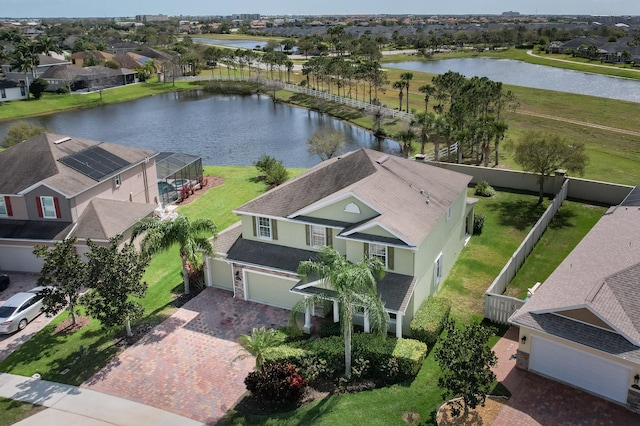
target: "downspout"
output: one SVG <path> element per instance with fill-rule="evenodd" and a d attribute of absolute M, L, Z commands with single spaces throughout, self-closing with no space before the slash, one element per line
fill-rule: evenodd
<path fill-rule="evenodd" d="M 150 197 L 148 183 L 147 172 L 146 165 L 149 161 L 149 157 L 145 157 L 145 160 L 143 164 L 142 162 L 143 179 L 145 192 L 145 200 L 148 205 L 150 202 Z"/>

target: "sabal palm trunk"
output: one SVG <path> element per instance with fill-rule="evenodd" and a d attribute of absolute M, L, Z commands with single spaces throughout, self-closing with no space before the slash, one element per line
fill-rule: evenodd
<path fill-rule="evenodd" d="M 187 266 L 188 262 L 186 258 L 187 257 L 181 256 L 182 262 L 182 273 L 184 285 L 184 290 L 185 295 L 189 294 L 190 292 L 189 272 Z"/>

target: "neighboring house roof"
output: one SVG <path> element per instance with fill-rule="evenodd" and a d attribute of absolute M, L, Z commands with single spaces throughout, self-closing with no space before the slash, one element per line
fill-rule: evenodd
<path fill-rule="evenodd" d="M 114 59 L 119 63 L 121 67 L 133 69 L 142 67 L 145 63 L 152 59 L 132 52 L 128 52 L 126 53 L 121 53 L 116 55 Z"/>
<path fill-rule="evenodd" d="M 140 218 L 149 217 L 154 211 L 157 205 L 95 198 L 94 197 L 78 219 L 76 227 L 72 230 L 71 235 L 81 239 L 106 240 L 124 232 L 133 227 Z"/>
<path fill-rule="evenodd" d="M 18 82 L 10 80 L 0 79 L 0 89 L 7 89 L 12 88 L 19 87 L 22 85 L 18 83 Z"/>
<path fill-rule="evenodd" d="M 510 318 L 511 323 L 549 332 L 570 320 L 569 326 L 577 326 L 573 336 L 568 332 L 568 339 L 618 355 L 616 347 L 602 346 L 603 336 L 611 335 L 607 339 L 617 334 L 636 346 L 640 346 L 640 294 L 637 289 L 640 281 L 640 209 L 636 206 L 618 206 L 610 209 L 550 276 L 523 307 Z M 586 326 L 590 332 L 577 333 L 585 327 L 577 327 L 579 322 L 565 318 L 578 311 L 594 325 Z"/>
<path fill-rule="evenodd" d="M 49 133 L 44 133 L 22 142 L 0 153 L 0 173 L 11 178 L 0 180 L 0 194 L 9 195 L 19 194 L 39 183 L 43 184 L 69 197 L 76 195 L 96 185 L 97 181 L 86 174 L 64 164 L 59 160 L 82 152 L 95 146 L 128 164 L 119 170 L 114 170 L 102 178 L 105 179 L 148 159 L 157 154 L 153 151 L 78 138 Z"/>
<path fill-rule="evenodd" d="M 102 60 L 106 60 L 113 59 L 114 55 L 110 53 L 97 50 L 91 50 L 87 51 L 83 51 L 74 53 L 69 57 L 72 59 L 81 59 L 85 60 L 88 57 L 92 56 L 98 59 Z"/>
<path fill-rule="evenodd" d="M 0 219 L 0 239 L 6 239 L 29 240 L 40 240 L 44 241 L 57 240 L 61 240 L 67 235 L 70 222 L 66 222 L 46 220 L 22 220 Z"/>
<path fill-rule="evenodd" d="M 38 56 L 39 60 L 39 66 L 56 65 L 68 64 L 70 62 L 69 61 L 62 59 L 57 58 L 53 56 L 48 56 L 43 54 L 39 54 Z"/>
<path fill-rule="evenodd" d="M 41 76 L 41 77 L 45 79 L 60 80 L 72 80 L 76 77 L 85 73 L 86 73 L 85 68 L 70 64 L 65 64 L 47 69 Z"/>
<path fill-rule="evenodd" d="M 236 213 L 258 216 L 282 217 L 302 221 L 309 212 L 343 198 L 353 196 L 365 203 L 380 214 L 348 231 L 366 233 L 367 228 L 377 226 L 385 228 L 407 245 L 416 247 L 421 244 L 454 201 L 465 189 L 471 180 L 470 176 L 418 162 L 389 155 L 367 149 L 361 149 L 323 162 L 296 178 L 277 187 L 236 209 Z"/>

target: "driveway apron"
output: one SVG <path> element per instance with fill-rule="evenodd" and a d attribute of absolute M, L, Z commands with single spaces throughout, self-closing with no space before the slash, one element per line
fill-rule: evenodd
<path fill-rule="evenodd" d="M 236 341 L 241 334 L 250 334 L 253 327 L 277 327 L 288 324 L 289 311 L 250 302 L 234 300 L 231 292 L 212 288 L 207 288 L 177 311 L 168 319 L 156 327 L 133 346 L 127 349 L 97 374 L 84 383 L 82 387 L 128 399 L 165 410 L 206 423 L 215 423 L 245 392 L 244 379 L 255 365 L 254 357 L 237 358 L 246 353 Z"/>
<path fill-rule="evenodd" d="M 521 426 L 554 425 L 609 426 L 640 425 L 640 416 L 619 405 L 563 384 L 515 367 L 515 356 L 518 346 L 518 329 L 512 326 L 493 348 L 498 358 L 498 364 L 494 369 L 498 381 L 502 382 L 512 394 L 494 422 L 492 426 Z"/>

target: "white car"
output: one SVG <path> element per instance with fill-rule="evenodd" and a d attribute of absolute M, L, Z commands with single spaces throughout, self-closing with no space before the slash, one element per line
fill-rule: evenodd
<path fill-rule="evenodd" d="M 26 292 L 21 292 L 16 294 L 7 300 L 0 308 L 0 334 L 9 334 L 24 329 L 30 321 L 34 319 L 42 313 L 42 296 L 39 291 L 43 287 L 39 287 Z"/>

